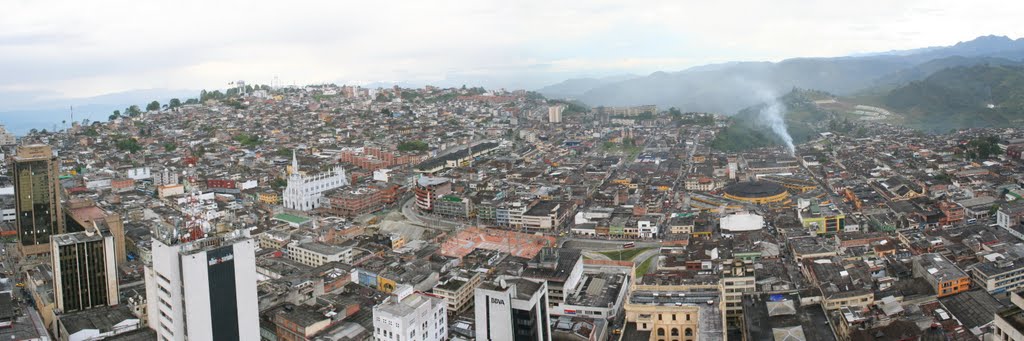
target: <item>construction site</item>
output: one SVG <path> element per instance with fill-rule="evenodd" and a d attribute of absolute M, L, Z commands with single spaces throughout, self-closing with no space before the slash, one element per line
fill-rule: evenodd
<path fill-rule="evenodd" d="M 556 245 L 556 237 L 477 227 L 469 227 L 459 232 L 444 243 L 441 248 L 441 253 L 446 256 L 461 258 L 478 248 L 507 253 L 517 257 L 532 259 L 544 247 L 552 247 Z"/>

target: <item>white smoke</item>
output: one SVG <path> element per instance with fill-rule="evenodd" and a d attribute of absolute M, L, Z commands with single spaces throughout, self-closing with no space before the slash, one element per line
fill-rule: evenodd
<path fill-rule="evenodd" d="M 795 155 L 795 147 L 793 143 L 793 139 L 790 135 L 784 119 L 785 112 L 787 111 L 785 105 L 778 100 L 778 95 L 773 91 L 763 86 L 755 86 L 756 95 L 760 101 L 764 103 L 764 107 L 759 111 L 758 118 L 760 123 L 770 128 L 774 134 L 781 139 L 790 155 Z"/>

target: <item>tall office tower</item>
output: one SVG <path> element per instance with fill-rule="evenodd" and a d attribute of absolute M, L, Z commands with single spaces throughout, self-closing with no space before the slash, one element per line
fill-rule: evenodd
<path fill-rule="evenodd" d="M 548 117 L 549 119 L 549 123 L 562 123 L 562 113 L 565 107 L 562 105 L 556 105 L 554 106 L 549 106 Z"/>
<path fill-rule="evenodd" d="M 107 232 L 101 232 L 94 228 L 89 228 L 85 231 L 51 236 L 51 251 L 55 305 L 55 310 L 62 314 L 86 310 L 91 308 L 118 304 L 118 286 L 115 261 L 115 247 L 112 235 Z"/>
<path fill-rule="evenodd" d="M 65 222 L 60 202 L 60 189 L 57 157 L 53 153 L 51 148 L 46 145 L 27 145 L 17 147 L 14 159 L 14 181 L 16 205 L 15 210 L 19 241 L 19 250 L 22 255 L 32 255 L 45 253 L 50 251 L 50 235 L 65 233 Z"/>
<path fill-rule="evenodd" d="M 191 241 L 179 238 L 179 233 L 162 234 L 158 232 L 152 243 L 152 262 L 145 267 L 145 276 L 149 327 L 155 330 L 159 340 L 260 340 L 254 240 L 238 231 L 223 236 L 209 237 Z"/>
<path fill-rule="evenodd" d="M 474 298 L 475 328 L 476 339 L 482 341 L 548 341 L 552 339 L 548 308 L 548 290 L 545 281 L 535 282 L 525 279 L 504 279 L 496 283 L 483 283 L 476 289 Z"/>

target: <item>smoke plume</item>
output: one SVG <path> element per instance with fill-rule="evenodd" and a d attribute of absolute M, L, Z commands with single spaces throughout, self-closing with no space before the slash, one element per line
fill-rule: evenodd
<path fill-rule="evenodd" d="M 795 147 L 793 143 L 793 139 L 788 132 L 788 128 L 784 120 L 784 116 L 787 109 L 784 104 L 779 101 L 776 93 L 762 86 L 755 87 L 758 98 L 764 105 L 758 115 L 760 123 L 770 128 L 774 134 L 781 139 L 790 155 L 795 155 Z"/>

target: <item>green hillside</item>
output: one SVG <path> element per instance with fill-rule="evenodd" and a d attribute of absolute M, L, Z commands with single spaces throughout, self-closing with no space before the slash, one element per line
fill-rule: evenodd
<path fill-rule="evenodd" d="M 1024 116 L 1024 67 L 1018 66 L 985 64 L 966 67 L 956 67 L 940 70 L 920 81 L 916 81 L 895 89 L 880 98 L 880 103 L 891 110 L 902 113 L 905 124 L 931 130 L 942 131 L 955 128 L 1005 126 L 1021 123 Z"/>
<path fill-rule="evenodd" d="M 762 104 L 743 109 L 736 115 L 730 118 L 729 125 L 719 133 L 711 143 L 711 147 L 717 150 L 733 152 L 747 150 L 769 146 L 782 146 L 782 142 L 763 121 L 760 117 L 760 111 L 766 106 Z M 830 98 L 829 94 L 818 91 L 794 89 L 789 93 L 779 98 L 786 108 L 784 120 L 796 145 L 812 139 L 821 126 L 829 119 L 830 114 L 814 105 L 813 101 L 817 99 Z"/>

